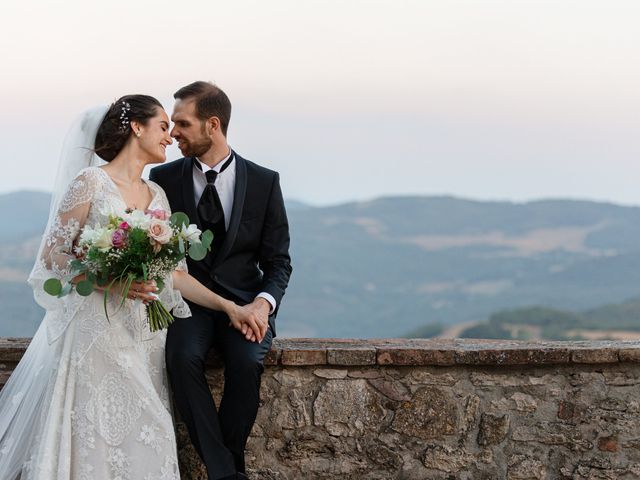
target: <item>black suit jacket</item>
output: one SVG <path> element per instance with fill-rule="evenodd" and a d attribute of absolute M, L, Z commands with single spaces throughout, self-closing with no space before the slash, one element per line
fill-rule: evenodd
<path fill-rule="evenodd" d="M 274 320 L 287 286 L 292 270 L 290 258 L 288 251 L 290 242 L 288 222 L 280 185 L 278 173 L 244 159 L 234 152 L 236 165 L 236 177 L 233 206 L 228 230 L 219 251 L 210 253 L 204 260 L 197 262 L 187 258 L 189 273 L 210 289 L 229 298 L 246 303 L 251 303 L 259 292 L 266 292 L 273 296 L 277 303 L 276 311 L 269 319 L 275 337 Z M 172 210 L 187 213 L 191 222 L 201 227 L 194 198 L 193 169 L 193 158 L 187 157 L 153 168 L 149 178 L 163 187 Z"/>

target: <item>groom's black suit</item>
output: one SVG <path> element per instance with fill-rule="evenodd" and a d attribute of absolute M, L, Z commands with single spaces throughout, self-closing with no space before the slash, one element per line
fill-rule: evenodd
<path fill-rule="evenodd" d="M 218 479 L 244 471 L 244 448 L 258 410 L 260 381 L 264 358 L 275 335 L 275 317 L 291 273 L 288 222 L 277 173 L 244 159 L 233 151 L 236 173 L 233 205 L 228 228 L 218 248 L 201 261 L 187 260 L 189 273 L 214 292 L 241 304 L 251 303 L 260 292 L 266 292 L 276 300 L 276 310 L 269 318 L 270 327 L 261 344 L 249 342 L 236 330 L 230 327 L 227 315 L 189 303 L 194 317 L 175 320 L 168 330 L 166 351 L 167 367 L 177 407 L 188 429 L 193 443 L 206 465 L 210 479 Z M 191 222 L 203 227 L 196 208 L 193 176 L 194 158 L 182 158 L 151 170 L 150 179 L 160 185 L 166 193 L 172 210 L 186 212 Z M 212 346 L 218 349 L 225 363 L 225 383 L 224 392 L 218 411 L 210 393 L 204 372 L 206 355 Z"/>

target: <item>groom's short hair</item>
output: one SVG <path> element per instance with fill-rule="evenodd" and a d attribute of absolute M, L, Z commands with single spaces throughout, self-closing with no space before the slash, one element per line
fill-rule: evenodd
<path fill-rule="evenodd" d="M 226 137 L 231 114 L 231 103 L 224 91 L 214 84 L 206 81 L 197 81 L 181 88 L 174 93 L 174 99 L 184 100 L 193 98 L 195 100 L 196 114 L 200 120 L 206 120 L 214 116 L 219 118 L 223 135 Z"/>

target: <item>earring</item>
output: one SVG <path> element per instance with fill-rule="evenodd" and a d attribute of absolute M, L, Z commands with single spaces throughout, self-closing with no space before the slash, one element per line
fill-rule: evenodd
<path fill-rule="evenodd" d="M 137 131 L 136 134 L 137 137 L 140 137 L 141 136 L 141 132 L 139 131 Z"/>

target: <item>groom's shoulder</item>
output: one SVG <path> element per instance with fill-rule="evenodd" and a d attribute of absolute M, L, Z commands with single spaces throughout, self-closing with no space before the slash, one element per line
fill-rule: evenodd
<path fill-rule="evenodd" d="M 155 167 L 151 169 L 150 174 L 151 178 L 159 176 L 163 177 L 167 176 L 171 176 L 179 174 L 182 170 L 185 158 L 179 158 L 181 159 L 174 160 Z"/>
<path fill-rule="evenodd" d="M 272 177 L 279 174 L 277 172 L 271 169 L 265 167 L 245 158 L 240 157 L 245 163 L 247 168 L 247 172 L 251 175 L 252 174 L 257 175 L 263 177 Z"/>

